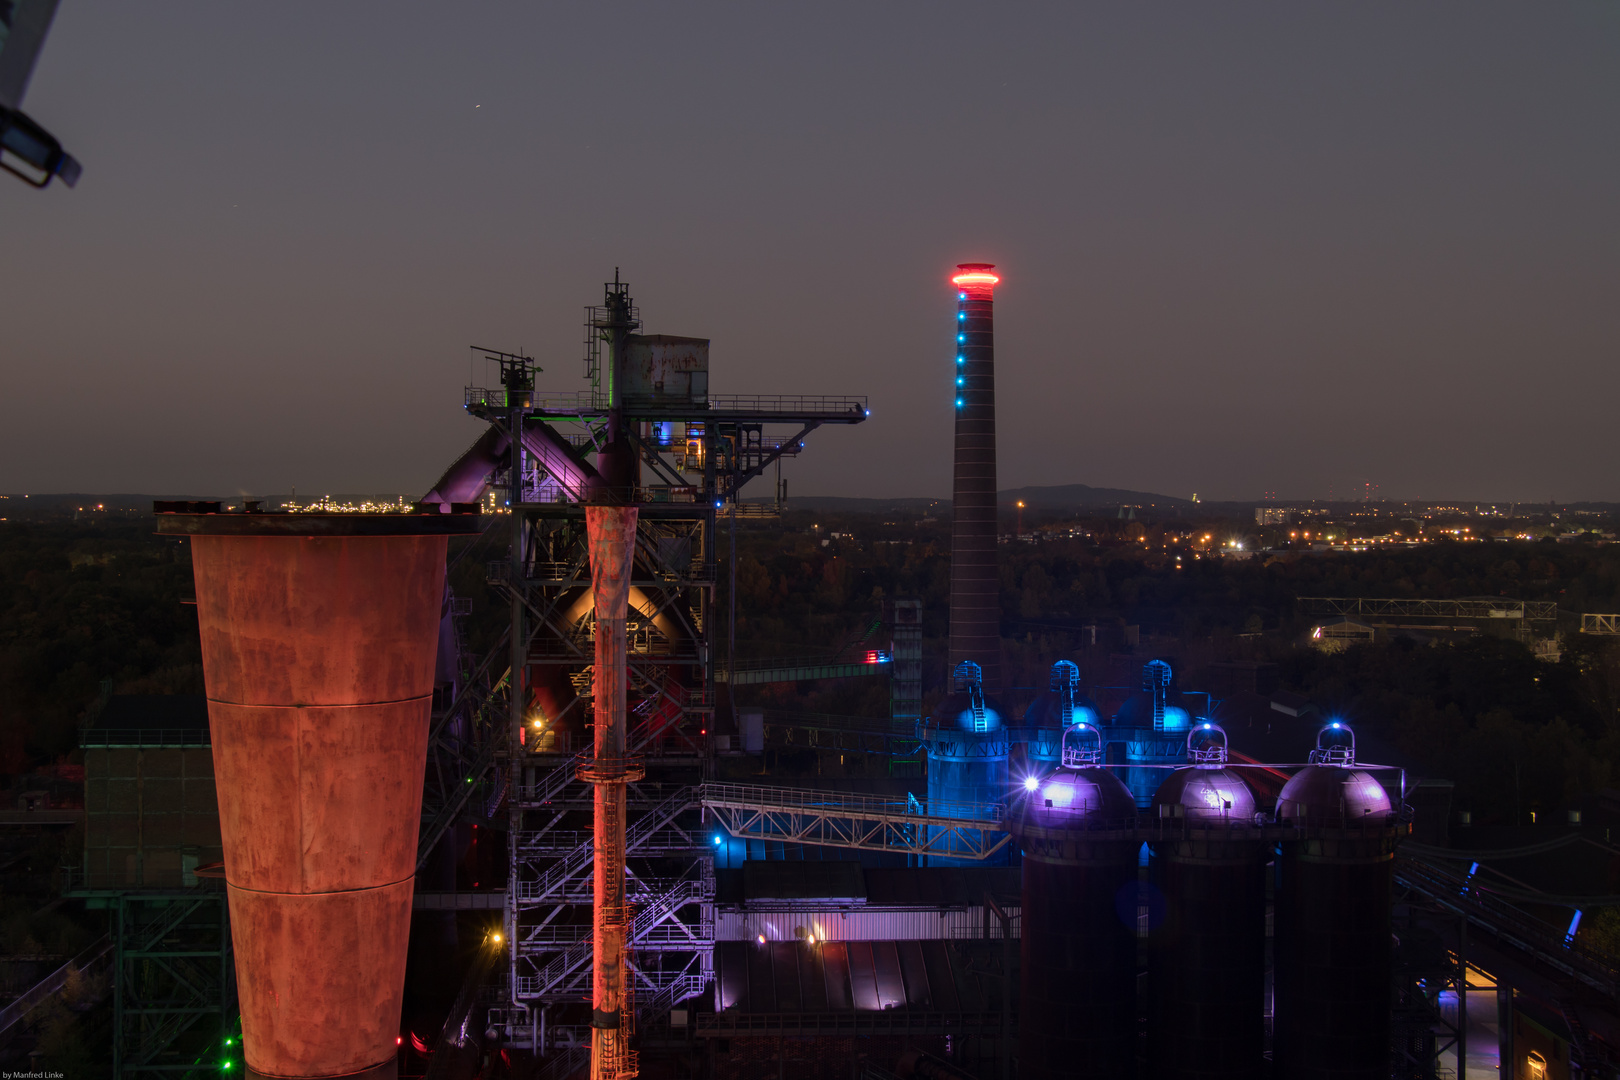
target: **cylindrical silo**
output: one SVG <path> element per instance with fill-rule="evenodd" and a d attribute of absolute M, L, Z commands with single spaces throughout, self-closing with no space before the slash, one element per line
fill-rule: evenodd
<path fill-rule="evenodd" d="M 1003 805 L 1008 797 L 1009 735 L 999 703 L 984 694 L 979 666 L 965 661 L 953 673 L 953 691 L 940 702 L 930 720 L 918 727 L 927 752 L 927 787 L 930 813 L 961 815 L 967 806 Z M 961 858 L 949 853 L 957 849 L 954 838 L 943 846 L 947 853 L 929 855 L 930 866 L 980 866 L 1007 863 L 1009 847 L 986 860 L 968 858 L 965 847 Z"/>
<path fill-rule="evenodd" d="M 1135 801 L 1120 780 L 1100 765 L 1101 747 L 1096 730 L 1082 724 L 1065 736 L 1065 765 L 1028 796 L 1009 824 L 1022 851 L 1022 924 L 1018 1072 L 1021 1080 L 1126 1079 L 1134 1074 L 1137 1023 L 1135 922 L 1138 848 Z"/>
<path fill-rule="evenodd" d="M 1369 770 L 1355 768 L 1353 738 L 1343 724 L 1326 727 L 1312 762 L 1286 783 L 1276 804 L 1277 825 L 1291 831 L 1280 844 L 1275 895 L 1275 991 L 1273 1056 L 1278 1080 L 1381 1080 L 1388 1075 L 1391 969 L 1391 890 L 1394 846 L 1405 831 L 1384 788 Z"/>
<path fill-rule="evenodd" d="M 953 670 L 965 660 L 981 666 L 984 688 L 993 695 L 1001 690 L 1000 601 L 997 536 L 996 418 L 994 384 L 993 291 L 999 280 L 991 264 L 963 263 L 951 280 L 957 291 L 955 368 L 955 444 L 951 586 L 949 617 L 949 666 Z"/>
<path fill-rule="evenodd" d="M 475 516 L 437 514 L 162 514 L 159 532 L 190 535 L 246 1061 L 250 1071 L 279 1078 L 393 1073 L 401 1007 L 448 533 L 476 531 Z"/>
<path fill-rule="evenodd" d="M 1203 723 L 1187 737 L 1192 765 L 1170 772 L 1153 796 L 1156 838 L 1152 842 L 1151 876 L 1164 899 L 1164 916 L 1149 934 L 1149 1058 L 1155 1080 L 1233 1080 L 1256 1077 L 1262 1065 L 1264 1026 L 1266 847 L 1257 821 L 1254 795 L 1236 770 L 1226 767 L 1225 735 L 1215 724 Z"/>

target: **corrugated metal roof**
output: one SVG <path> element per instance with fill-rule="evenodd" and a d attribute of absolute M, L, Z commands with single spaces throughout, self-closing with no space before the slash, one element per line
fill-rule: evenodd
<path fill-rule="evenodd" d="M 988 1009 L 991 996 L 982 976 L 989 956 L 974 958 L 981 952 L 1002 955 L 1000 941 L 958 942 L 932 941 L 859 941 L 812 944 L 793 941 L 716 943 L 717 1009 L 756 1013 L 864 1011 L 907 1009 L 953 1012 Z"/>

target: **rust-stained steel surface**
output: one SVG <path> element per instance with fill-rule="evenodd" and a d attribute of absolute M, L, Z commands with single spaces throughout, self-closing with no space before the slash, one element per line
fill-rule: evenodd
<path fill-rule="evenodd" d="M 191 535 L 246 1060 L 252 1072 L 284 1077 L 338 1076 L 392 1065 L 400 1016 L 422 785 L 447 543 L 446 535 L 366 535 L 380 520 L 349 515 L 351 535 L 336 535 L 340 522 L 320 522 L 321 536 L 249 535 L 227 530 L 252 514 L 159 519 Z M 381 531 L 398 533 L 415 515 L 393 515 Z"/>
<path fill-rule="evenodd" d="M 593 594 L 596 612 L 594 685 L 595 759 L 583 775 L 595 784 L 595 856 L 594 860 L 592 1080 L 619 1080 L 636 1075 L 635 1057 L 629 1046 L 634 1003 L 627 999 L 626 957 L 625 848 L 626 781 L 635 777 L 626 756 L 626 625 L 637 520 L 635 507 L 590 506 L 586 513 Z"/>

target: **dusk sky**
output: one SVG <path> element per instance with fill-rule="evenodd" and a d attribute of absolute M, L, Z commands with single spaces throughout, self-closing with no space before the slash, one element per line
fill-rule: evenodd
<path fill-rule="evenodd" d="M 553 389 L 581 389 L 581 311 L 620 267 L 652 332 L 711 337 L 715 392 L 868 393 L 871 421 L 819 432 L 787 471 L 793 495 L 948 495 L 951 481 L 954 263 L 995 262 L 1001 486 L 1080 483 L 1217 499 L 1344 497 L 1371 480 L 1389 498 L 1620 500 L 1620 4 L 1604 3 L 711 4 L 131 3 L 63 0 L 25 105 L 85 166 L 78 188 L 37 191 L 0 176 L 0 492 L 423 492 L 480 430 L 460 409 L 471 344 L 528 351 Z"/>

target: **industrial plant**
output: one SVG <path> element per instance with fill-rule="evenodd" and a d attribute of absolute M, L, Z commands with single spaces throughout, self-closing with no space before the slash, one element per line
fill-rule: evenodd
<path fill-rule="evenodd" d="M 1121 653 L 1112 682 L 1087 681 L 1069 656 L 1043 656 L 1041 685 L 1013 686 L 1003 654 L 994 357 L 995 266 L 964 262 L 951 277 L 956 326 L 941 330 L 940 378 L 954 377 L 955 465 L 945 680 L 926 676 L 920 601 L 890 596 L 867 637 L 834 655 L 744 659 L 738 645 L 737 533 L 782 505 L 781 464 L 871 416 L 862 395 L 727 395 L 710 386 L 709 339 L 650 333 L 619 275 L 585 313 L 584 390 L 544 389 L 532 357 L 475 349 L 494 377 L 461 402 L 482 432 L 415 503 L 386 508 L 159 502 L 158 532 L 189 544 L 207 704 L 182 716 L 176 703 L 118 698 L 86 728 L 86 844 L 68 893 L 113 914 L 112 942 L 97 959 L 115 996 L 115 1074 L 399 1078 L 940 1080 L 1436 1080 L 1470 1073 L 1469 1016 L 1488 998 L 1503 1080 L 1611 1076 L 1620 1034 L 1614 962 L 1517 907 L 1456 868 L 1448 787 L 1379 760 L 1349 723 L 1278 691 L 1258 667 L 1228 666 L 1219 685 L 1189 686 L 1174 657 Z M 852 678 L 887 679 L 888 718 L 783 713 L 750 702 L 750 687 Z M 450 584 L 471 565 L 502 606 L 498 644 L 470 646 L 471 601 Z M 796 730 L 814 734 L 816 776 L 777 775 L 768 755 Z M 743 499 L 745 484 L 774 481 L 771 500 Z"/>

